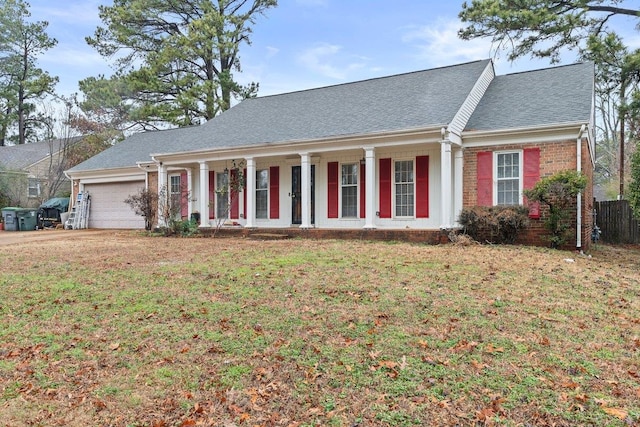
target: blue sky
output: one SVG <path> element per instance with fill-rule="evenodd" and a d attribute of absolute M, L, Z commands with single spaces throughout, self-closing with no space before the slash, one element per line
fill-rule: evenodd
<path fill-rule="evenodd" d="M 268 95 L 450 65 L 495 56 L 489 40 L 460 41 L 455 34 L 461 25 L 457 18 L 462 2 L 436 0 L 280 0 L 278 7 L 259 17 L 253 29 L 252 44 L 242 46 L 240 53 L 243 71 L 235 76 L 242 82 L 256 81 L 260 83 L 260 95 Z M 65 95 L 78 91 L 77 82 L 85 77 L 111 74 L 110 64 L 85 43 L 84 38 L 94 33 L 96 27 L 102 24 L 98 16 L 98 5 L 111 4 L 110 0 L 67 0 L 61 3 L 48 0 L 29 0 L 33 20 L 45 20 L 49 22 L 48 34 L 58 40 L 58 46 L 40 58 L 39 66 L 60 78 L 58 92 Z M 509 64 L 504 53 L 495 58 L 497 73 L 501 74 L 547 67 L 549 62 L 524 58 Z M 575 62 L 575 56 L 568 54 L 563 59 L 565 63 Z M 628 25 L 633 31 L 633 22 Z"/>

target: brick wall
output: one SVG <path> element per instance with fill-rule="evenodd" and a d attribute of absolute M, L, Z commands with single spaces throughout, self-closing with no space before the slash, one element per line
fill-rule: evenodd
<path fill-rule="evenodd" d="M 466 148 L 464 152 L 463 203 L 464 208 L 477 205 L 477 153 L 485 151 L 496 151 L 519 150 L 536 147 L 540 147 L 540 178 L 550 176 L 558 172 L 569 169 L 575 170 L 577 165 L 576 158 L 576 139 L 538 144 L 517 144 L 492 147 Z M 582 208 L 583 215 L 582 240 L 582 249 L 588 249 L 590 242 L 593 201 L 593 191 L 592 186 L 593 170 L 589 153 L 588 143 L 585 138 L 582 143 L 582 169 L 589 181 L 587 188 L 583 195 Z M 541 246 L 548 246 L 549 242 L 545 238 L 548 233 L 543 223 L 548 211 L 545 207 L 541 206 L 541 219 L 531 219 L 529 230 L 521 233 L 517 243 Z M 566 249 L 574 249 L 576 242 L 575 235 L 576 217 L 574 204 L 573 209 L 573 232 Z"/>
<path fill-rule="evenodd" d="M 147 175 L 148 190 L 151 192 L 156 192 L 157 194 L 158 188 L 158 173 L 156 172 L 148 172 Z"/>

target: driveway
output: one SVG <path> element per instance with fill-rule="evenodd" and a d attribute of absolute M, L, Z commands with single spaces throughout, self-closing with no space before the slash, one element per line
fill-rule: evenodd
<path fill-rule="evenodd" d="M 17 232 L 4 230 L 0 232 L 0 246 L 12 245 L 31 242 L 73 238 L 89 236 L 94 236 L 104 234 L 113 234 L 113 231 L 96 229 L 76 230 L 46 230 L 28 231 L 23 231 Z"/>

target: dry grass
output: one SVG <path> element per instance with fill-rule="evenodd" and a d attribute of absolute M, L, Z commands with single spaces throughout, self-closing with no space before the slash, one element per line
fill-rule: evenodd
<path fill-rule="evenodd" d="M 426 246 L 398 243 L 299 240 L 262 242 L 237 239 L 171 239 L 147 237 L 134 233 L 118 233 L 107 236 L 84 236 L 61 242 L 35 242 L 3 247 L 0 262 L 0 425 L 69 426 L 220 426 L 520 425 L 634 425 L 640 423 L 640 253 L 637 248 L 596 247 L 591 257 L 536 248 L 465 245 Z"/>

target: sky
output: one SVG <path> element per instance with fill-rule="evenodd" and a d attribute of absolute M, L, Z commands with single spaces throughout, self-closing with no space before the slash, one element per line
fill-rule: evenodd
<path fill-rule="evenodd" d="M 241 83 L 256 82 L 260 84 L 259 96 L 289 92 L 462 63 L 480 59 L 494 58 L 498 75 L 548 67 L 549 61 L 523 58 L 513 63 L 506 60 L 506 52 L 495 53 L 489 40 L 462 41 L 456 36 L 462 25 L 457 17 L 463 1 L 420 0 L 279 0 L 279 5 L 258 18 L 254 26 L 250 45 L 243 45 L 240 50 L 242 72 L 235 75 Z M 110 63 L 85 43 L 85 37 L 93 35 L 96 28 L 102 24 L 98 15 L 98 5 L 111 5 L 111 0 L 67 0 L 63 2 L 47 0 L 28 0 L 33 20 L 49 21 L 48 34 L 58 40 L 58 45 L 39 58 L 39 66 L 60 79 L 57 89 L 58 93 L 66 95 L 79 91 L 77 83 L 86 77 L 112 74 Z M 576 62 L 576 55 L 569 53 L 563 56 L 563 64 Z M 635 35 L 632 22 L 628 22 L 629 30 Z"/>

